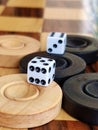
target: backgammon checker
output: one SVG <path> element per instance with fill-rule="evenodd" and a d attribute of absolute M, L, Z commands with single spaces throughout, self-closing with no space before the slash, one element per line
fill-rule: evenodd
<path fill-rule="evenodd" d="M 97 61 L 98 57 L 98 40 L 96 38 L 87 36 L 77 35 L 67 35 L 67 42 L 66 51 L 77 55 L 84 59 L 85 60 L 87 64 L 91 64 Z"/>
<path fill-rule="evenodd" d="M 74 75 L 75 75 L 85 72 L 86 64 L 84 60 L 78 56 L 75 55 L 70 53 L 65 53 L 65 54 L 61 56 L 53 54 L 49 54 L 45 52 L 35 52 L 37 53 L 33 53 L 26 56 L 21 59 L 19 65 L 20 71 L 23 73 L 27 73 L 27 66 L 29 61 L 33 58 L 37 56 L 40 56 L 54 59 L 56 62 L 56 68 L 55 77 L 55 81 L 62 87 L 64 81 L 70 77 Z"/>
<path fill-rule="evenodd" d="M 9 67 L 11 68 L 18 67 L 19 60 L 26 55 L 31 53 L 36 52 L 40 50 L 40 42 L 33 38 L 21 35 L 4 35 L 0 36 L 0 67 Z"/>
<path fill-rule="evenodd" d="M 13 128 L 27 128 L 40 126 L 49 122 L 55 118 L 58 114 L 61 108 L 62 97 L 62 93 L 61 89 L 57 83 L 53 81 L 49 86 L 45 87 L 34 85 L 27 83 L 27 75 L 25 74 L 12 74 L 14 75 L 9 75 L 0 77 L 0 126 L 8 127 Z"/>
<path fill-rule="evenodd" d="M 63 91 L 63 104 L 62 102 L 64 110 L 70 114 L 72 116 L 84 122 L 88 123 L 92 125 L 98 125 L 98 73 L 84 73 L 86 74 L 82 74 L 75 76 L 72 77 L 66 81 L 65 82 L 62 89 Z"/>

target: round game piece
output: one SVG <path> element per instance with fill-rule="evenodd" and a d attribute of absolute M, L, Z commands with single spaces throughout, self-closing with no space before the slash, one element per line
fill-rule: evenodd
<path fill-rule="evenodd" d="M 67 38 L 67 42 L 66 51 L 77 55 L 84 59 L 88 65 L 89 64 L 96 62 L 96 61 L 98 58 L 98 40 L 92 37 L 85 36 L 75 35 L 68 35 Z"/>
<path fill-rule="evenodd" d="M 98 125 L 98 73 L 84 73 L 86 74 L 82 74 L 75 76 L 71 77 L 70 79 L 66 80 L 62 88 L 63 92 L 63 109 L 67 112 L 72 116 L 84 122 L 91 124 Z"/>
<path fill-rule="evenodd" d="M 0 36 L 0 67 L 18 67 L 19 63 L 19 60 L 26 55 L 31 53 L 36 52 L 40 50 L 40 42 L 33 38 L 25 36 L 19 35 L 2 35 L 4 36 Z"/>
<path fill-rule="evenodd" d="M 13 128 L 27 128 L 40 126 L 49 122 L 55 118 L 58 114 L 60 112 L 62 99 L 62 91 L 58 84 L 55 82 L 54 81 L 46 87 L 38 86 L 39 85 L 34 85 L 27 83 L 26 74 L 12 74 L 14 75 L 9 75 L 0 77 L 0 117 L 0 126 L 8 127 Z"/>
<path fill-rule="evenodd" d="M 33 58 L 37 56 L 40 56 L 53 59 L 56 61 L 56 68 L 55 77 L 55 81 L 62 87 L 63 82 L 70 77 L 77 74 L 83 73 L 85 71 L 86 65 L 85 61 L 81 58 L 75 55 L 70 53 L 66 53 L 62 56 L 57 55 L 53 54 L 49 54 L 45 52 L 36 52 L 38 53 L 33 53 L 26 56 L 21 59 L 19 65 L 20 71 L 23 73 L 27 73 L 27 66 L 29 61 Z"/>

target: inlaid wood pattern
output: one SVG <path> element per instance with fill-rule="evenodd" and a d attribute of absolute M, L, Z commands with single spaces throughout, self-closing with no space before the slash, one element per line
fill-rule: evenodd
<path fill-rule="evenodd" d="M 35 38 L 41 42 L 41 51 L 45 50 L 46 48 L 46 38 L 49 32 L 54 31 L 59 31 L 69 33 L 81 34 L 88 35 L 93 35 L 94 27 L 93 29 L 94 25 L 93 22 L 89 20 L 85 10 L 83 1 L 79 0 L 28 0 L 28 2 L 25 0 L 0 0 L 0 35 L 11 34 L 16 34 L 23 35 Z M 66 112 L 61 109 L 61 111 L 55 120 L 54 120 L 49 123 L 39 127 L 33 128 L 27 129 L 29 128 L 23 129 L 15 129 L 0 127 L 0 130 L 51 130 L 98 130 L 98 126 L 94 126 L 86 124 L 75 119 L 69 116 Z M 19 69 L 2 68 L 1 66 L 0 71 L 0 76 L 17 73 L 19 73 Z M 86 72 L 98 72 L 98 62 L 95 63 L 86 67 Z"/>
<path fill-rule="evenodd" d="M 67 121 L 59 120 L 55 120 L 53 121 L 52 121 L 49 123 L 40 127 L 31 129 L 29 130 L 91 130 L 89 126 L 88 125 L 81 122 L 75 121 Z"/>

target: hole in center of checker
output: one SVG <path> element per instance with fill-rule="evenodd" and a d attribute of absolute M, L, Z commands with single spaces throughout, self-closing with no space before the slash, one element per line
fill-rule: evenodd
<path fill-rule="evenodd" d="M 84 93 L 85 93 L 90 96 L 96 98 L 98 98 L 98 81 L 90 81 L 92 82 L 88 83 L 84 86 L 84 91 L 83 89 Z"/>
<path fill-rule="evenodd" d="M 68 42 L 67 47 L 76 48 L 82 48 L 86 47 L 90 44 L 89 41 L 86 40 L 81 38 L 75 38 L 71 37 L 73 38 L 68 39 L 67 44 Z"/>
<path fill-rule="evenodd" d="M 56 68 L 59 69 L 63 69 L 68 67 L 70 63 L 69 62 L 66 58 L 55 58 L 56 62 Z"/>
<path fill-rule="evenodd" d="M 37 87 L 33 85 L 31 85 L 25 82 L 13 82 L 11 83 L 10 83 L 4 86 L 3 87 L 1 91 L 2 95 L 7 98 L 11 100 L 21 101 L 25 101 L 36 98 L 39 94 L 39 91 Z"/>
<path fill-rule="evenodd" d="M 13 41 L 8 41 L 4 42 L 6 41 L 1 41 L 1 45 L 3 48 L 12 49 L 19 49 L 24 48 L 25 44 L 21 41 L 21 42 L 17 40 L 11 40 Z"/>

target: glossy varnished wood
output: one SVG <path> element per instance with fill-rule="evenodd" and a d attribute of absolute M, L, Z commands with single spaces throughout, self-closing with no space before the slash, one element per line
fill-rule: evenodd
<path fill-rule="evenodd" d="M 49 129 L 50 130 L 91 130 L 89 126 L 88 125 L 81 122 L 75 121 L 67 121 L 59 120 L 55 120 L 47 124 L 40 127 L 39 127 L 32 129 L 29 130 L 47 130 Z"/>
<path fill-rule="evenodd" d="M 45 50 L 46 48 L 46 40 L 47 34 L 51 31 L 59 31 L 69 33 L 92 35 L 94 25 L 90 23 L 90 22 L 86 16 L 86 13 L 83 5 L 83 1 L 79 0 L 32 0 L 28 0 L 28 2 L 24 2 L 27 0 L 0 0 L 0 35 L 11 34 L 18 34 L 33 37 L 36 39 L 41 41 L 41 51 Z M 65 111 L 61 109 L 61 110 L 57 118 L 49 123 L 42 126 L 41 127 L 31 128 L 29 130 L 79 130 L 98 130 L 98 126 L 94 126 L 86 124 L 75 119 L 71 117 Z M 0 76 L 17 73 L 19 73 L 19 69 L 0 68 Z M 98 70 L 98 63 L 94 63 L 93 65 L 87 66 L 86 72 L 97 72 Z M 26 129 L 15 129 L 0 127 L 0 130 L 28 130 L 28 128 Z M 71 13 L 72 14 L 74 15 L 72 17 Z"/>

